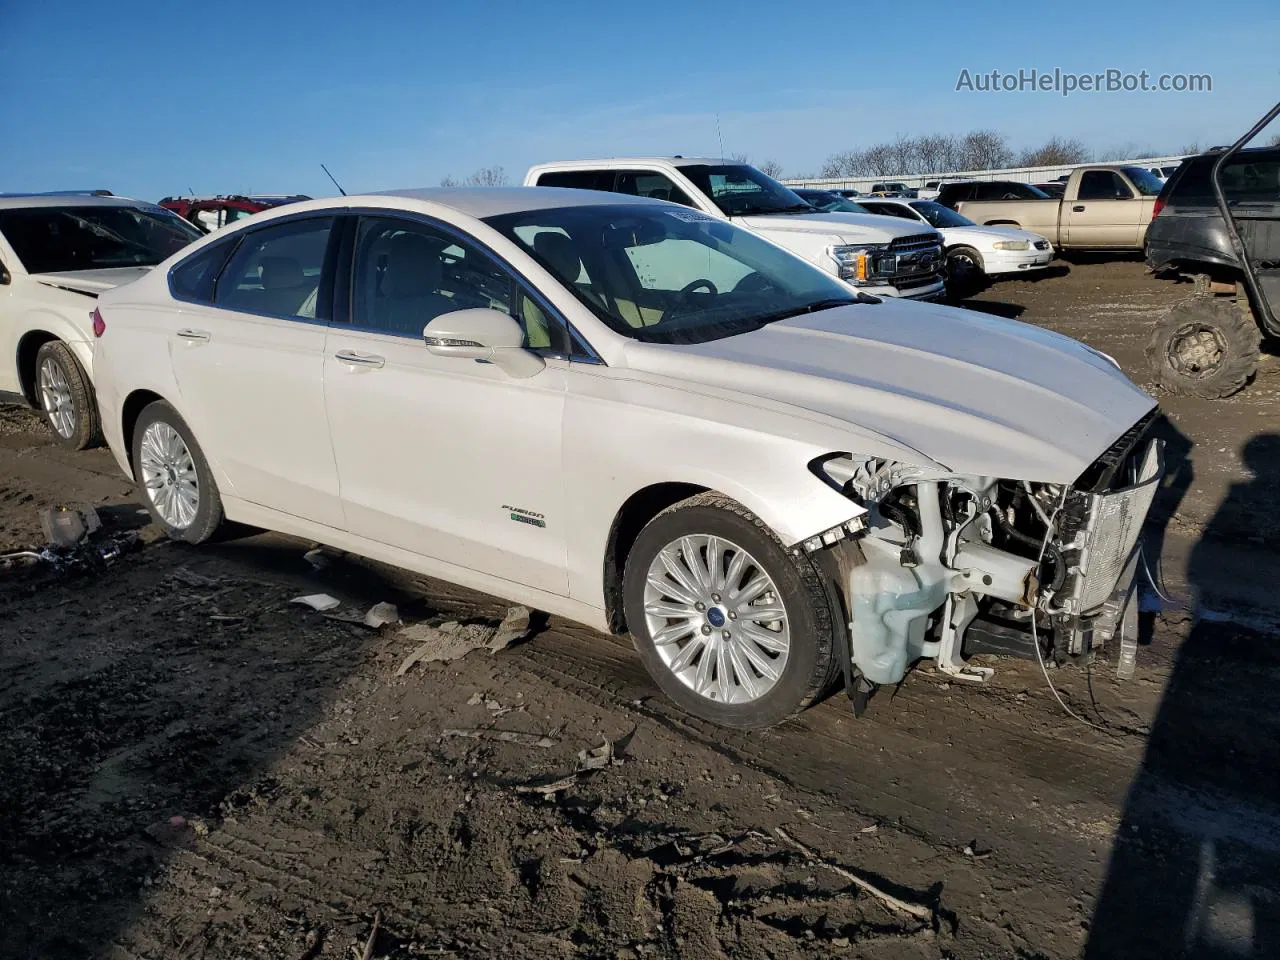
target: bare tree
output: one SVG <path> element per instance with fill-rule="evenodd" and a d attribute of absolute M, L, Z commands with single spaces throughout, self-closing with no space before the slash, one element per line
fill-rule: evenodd
<path fill-rule="evenodd" d="M 1152 148 L 1148 145 L 1137 144 L 1130 142 L 1099 151 L 1098 156 L 1099 161 L 1116 161 L 1134 159 L 1146 159 L 1168 155 Z"/>
<path fill-rule="evenodd" d="M 961 158 L 963 168 L 967 170 L 987 170 L 1007 167 L 1012 165 L 1013 155 L 1008 145 L 1006 137 L 996 131 L 988 129 L 979 129 L 966 134 L 961 144 Z"/>
<path fill-rule="evenodd" d="M 948 171 L 957 152 L 954 137 L 940 134 L 928 134 L 918 138 L 916 142 L 920 168 L 917 173 L 931 173 Z"/>
<path fill-rule="evenodd" d="M 1268 146 L 1280 146 L 1280 132 L 1272 135 L 1268 141 Z"/>
<path fill-rule="evenodd" d="M 836 178 L 857 176 L 861 171 L 861 152 L 852 150 L 834 154 L 826 159 L 820 171 L 820 177 L 825 178 Z"/>
<path fill-rule="evenodd" d="M 1199 140 L 1195 140 L 1182 146 L 1179 153 L 1188 155 L 1193 154 L 1198 154 L 1203 152 L 1203 148 Z M 1271 143 L 1276 144 L 1280 139 L 1280 133 L 1274 138 Z"/>
<path fill-rule="evenodd" d="M 894 165 L 896 152 L 893 144 L 878 144 L 863 151 L 860 160 L 863 172 L 869 175 L 880 177 L 891 175 L 897 172 Z"/>
<path fill-rule="evenodd" d="M 443 177 L 440 182 L 440 186 L 452 188 L 461 187 L 499 187 L 509 185 L 509 180 L 502 166 L 494 166 L 477 170 L 467 177 L 460 180 L 450 175 Z"/>
<path fill-rule="evenodd" d="M 783 175 L 783 169 L 781 164 L 775 160 L 766 160 L 759 165 L 758 169 L 766 175 L 774 179 L 781 179 Z"/>
<path fill-rule="evenodd" d="M 1021 166 L 1060 166 L 1087 162 L 1091 157 L 1090 152 L 1081 140 L 1053 137 L 1038 148 L 1023 150 L 1018 161 Z"/>

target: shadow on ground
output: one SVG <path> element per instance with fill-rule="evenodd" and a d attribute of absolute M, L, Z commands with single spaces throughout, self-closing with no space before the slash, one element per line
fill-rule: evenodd
<path fill-rule="evenodd" d="M 1280 956 L 1280 813 L 1276 775 L 1280 761 L 1280 637 L 1227 622 L 1200 621 L 1178 651 L 1150 736 L 1142 765 L 1130 789 L 1085 953 L 1086 958 L 1272 958 Z M 1190 561 L 1191 586 L 1210 585 L 1219 574 L 1205 541 L 1235 529 L 1236 519 L 1270 498 L 1280 454 L 1280 435 L 1257 435 L 1244 449 L 1253 480 L 1234 484 Z M 1280 565 L 1272 552 L 1262 555 L 1277 568 L 1270 583 L 1280 583 Z"/>

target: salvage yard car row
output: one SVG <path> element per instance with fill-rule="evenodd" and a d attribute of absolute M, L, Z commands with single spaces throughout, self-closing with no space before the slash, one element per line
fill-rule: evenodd
<path fill-rule="evenodd" d="M 921 657 L 962 680 L 987 676 L 963 657 L 968 635 L 994 630 L 1061 661 L 1134 636 L 1139 533 L 1164 467 L 1151 431 L 1156 405 L 1106 356 L 1056 333 L 926 302 L 942 294 L 943 250 L 990 242 L 979 263 L 1044 266 L 1053 250 L 1035 234 L 956 223 L 926 202 L 879 199 L 881 215 L 822 211 L 749 166 L 713 160 L 654 158 L 538 165 L 519 189 L 412 191 L 282 203 L 193 241 L 191 226 L 166 210 L 115 198 L 60 198 L 70 223 L 92 235 L 85 271 L 128 265 L 140 276 L 91 300 L 83 270 L 26 273 L 17 245 L 0 246 L 15 288 L 64 297 L 45 312 L 86 318 L 31 348 L 30 331 L 13 338 L 11 388 L 42 406 L 63 443 L 86 446 L 101 432 L 157 523 L 173 538 L 200 544 L 229 520 L 294 534 L 616 632 L 629 632 L 653 680 L 684 709 L 725 726 L 762 727 L 792 716 L 840 679 L 858 711 L 876 686 L 897 683 Z"/>

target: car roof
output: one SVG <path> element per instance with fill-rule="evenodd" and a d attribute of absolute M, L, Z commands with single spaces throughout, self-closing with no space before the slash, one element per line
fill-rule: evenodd
<path fill-rule="evenodd" d="M 589 206 L 658 204 L 669 205 L 665 202 L 648 198 L 585 189 L 550 187 L 496 187 L 492 188 L 430 188 L 389 191 L 367 194 L 366 197 L 401 198 L 443 205 L 477 218 L 506 214 L 565 207 Z M 344 205 L 357 205 L 362 197 L 353 195 L 342 200 Z M 290 208 L 275 208 L 284 212 Z"/>
<path fill-rule="evenodd" d="M 29 195 L 0 195 L 0 210 L 13 209 L 103 206 L 101 207 L 124 206 L 157 206 L 147 202 L 125 197 L 113 196 L 108 197 L 88 194 L 31 194 Z"/>
<path fill-rule="evenodd" d="M 750 164 L 724 158 L 669 156 L 651 156 L 649 157 L 615 157 L 584 160 L 558 161 L 535 164 L 532 169 L 542 170 L 547 168 L 590 169 L 606 165 L 613 167 L 632 165 L 665 164 L 677 167 L 708 165 L 726 165 L 745 166 Z"/>

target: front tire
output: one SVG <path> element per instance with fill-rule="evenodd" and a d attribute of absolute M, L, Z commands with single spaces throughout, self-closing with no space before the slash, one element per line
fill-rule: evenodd
<path fill-rule="evenodd" d="M 980 252 L 973 248 L 965 246 L 959 246 L 947 251 L 947 286 L 951 299 L 960 300 L 972 295 L 981 289 L 986 279 L 984 262 Z"/>
<path fill-rule="evenodd" d="M 66 343 L 55 340 L 41 345 L 35 357 L 35 392 L 40 409 L 44 415 L 56 442 L 69 449 L 78 451 L 99 445 L 101 441 L 99 413 L 92 386 L 86 373 Z"/>
<path fill-rule="evenodd" d="M 135 425 L 132 443 L 132 454 L 135 479 L 142 499 L 153 519 L 171 539 L 197 544 L 210 539 L 222 523 L 223 509 L 210 467 L 187 424 L 166 401 L 155 401 L 143 409 Z"/>
<path fill-rule="evenodd" d="M 659 687 L 685 711 L 722 726 L 758 729 L 776 724 L 802 711 L 830 687 L 839 668 L 831 601 L 823 576 L 806 556 L 792 557 L 763 522 L 733 500 L 706 492 L 668 508 L 643 528 L 627 558 L 623 580 L 624 604 L 628 625 L 642 662 Z"/>
<path fill-rule="evenodd" d="M 1224 398 L 1240 391 L 1255 374 L 1260 357 L 1261 334 L 1251 315 L 1232 298 L 1195 297 L 1178 303 L 1157 323 L 1146 349 L 1148 364 L 1161 387 L 1175 394 L 1211 399 Z"/>

